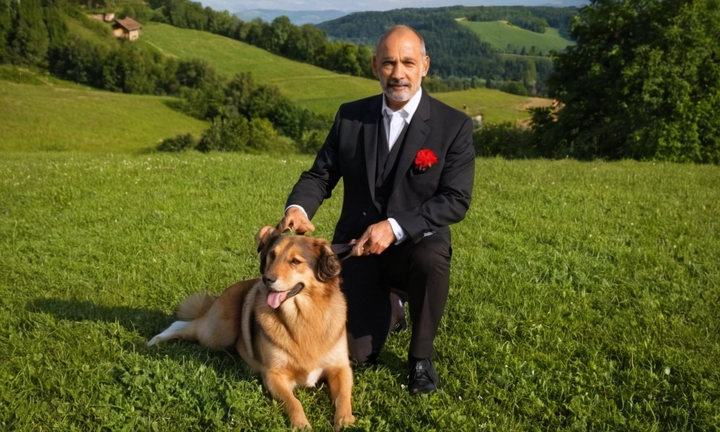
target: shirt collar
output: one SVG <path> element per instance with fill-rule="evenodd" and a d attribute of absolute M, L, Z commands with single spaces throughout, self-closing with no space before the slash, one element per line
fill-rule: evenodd
<path fill-rule="evenodd" d="M 385 95 L 383 92 L 382 103 L 382 111 L 383 115 L 391 115 L 396 112 L 400 114 L 407 123 L 409 123 L 414 115 L 419 105 L 422 95 L 423 90 L 422 86 L 411 99 L 406 103 L 404 107 L 397 111 L 392 110 L 387 104 Z"/>

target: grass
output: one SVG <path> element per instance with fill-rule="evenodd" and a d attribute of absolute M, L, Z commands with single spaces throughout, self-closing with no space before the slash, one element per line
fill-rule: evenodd
<path fill-rule="evenodd" d="M 485 123 L 515 122 L 527 119 L 531 116 L 526 110 L 532 106 L 551 106 L 552 100 L 548 99 L 517 96 L 495 90 L 480 88 L 467 90 L 433 94 L 433 96 L 441 100 L 447 104 L 463 111 L 469 115 L 473 116 L 481 114 Z"/>
<path fill-rule="evenodd" d="M 334 115 L 341 103 L 380 93 L 378 81 L 338 74 L 310 65 L 289 60 L 250 45 L 210 33 L 179 28 L 157 23 L 151 23 L 144 27 L 140 41 L 154 47 L 164 54 L 185 59 L 200 58 L 212 64 L 221 72 L 229 76 L 239 72 L 251 72 L 256 82 L 276 85 L 292 100 L 301 106 L 322 114 Z M 463 102 L 468 106 L 467 115 L 485 114 L 485 122 L 507 121 L 528 118 L 528 113 L 518 108 L 530 103 L 551 103 L 546 99 L 525 98 L 489 89 L 474 89 L 466 92 L 436 93 L 432 96 L 458 109 L 463 109 Z"/>
<path fill-rule="evenodd" d="M 548 28 L 545 34 L 541 34 L 517 27 L 502 21 L 484 22 L 473 22 L 460 19 L 459 23 L 469 28 L 479 35 L 483 41 L 490 43 L 496 50 L 501 51 L 516 50 L 520 51 L 524 47 L 528 54 L 533 46 L 536 52 L 541 52 L 546 55 L 552 50 L 559 52 L 563 50 L 568 46 L 575 43 L 563 38 L 555 28 Z"/>
<path fill-rule="evenodd" d="M 160 140 L 183 133 L 191 133 L 198 136 L 208 127 L 205 122 L 187 116 L 171 108 L 173 98 L 114 93 L 89 89 L 29 71 L 0 65 L 0 119 L 0 151 L 54 151 L 141 152 L 153 148 Z"/>
<path fill-rule="evenodd" d="M 720 318 L 716 310 L 720 300 L 720 174 L 719 167 L 629 162 L 513 161 L 478 159 L 474 201 L 466 220 L 454 227 L 454 256 L 450 298 L 437 342 L 435 360 L 443 381 L 439 393 L 412 399 L 403 387 L 408 333 L 392 335 L 378 365 L 356 370 L 353 399 L 358 431 L 581 430 L 717 430 L 720 423 Z M 235 354 L 210 352 L 190 343 L 171 343 L 147 350 L 145 342 L 172 321 L 173 308 L 187 294 L 204 289 L 217 292 L 236 280 L 258 275 L 252 236 L 260 226 L 277 222 L 287 193 L 311 157 L 277 158 L 231 154 L 107 154 L 88 152 L 3 152 L 0 165 L 0 430 L 286 430 L 289 424 L 281 406 L 269 398 Z M 327 387 L 298 391 L 315 431 L 330 431 L 332 415 Z M 331 198 L 316 216 L 317 236 L 330 237 L 340 200 Z"/>

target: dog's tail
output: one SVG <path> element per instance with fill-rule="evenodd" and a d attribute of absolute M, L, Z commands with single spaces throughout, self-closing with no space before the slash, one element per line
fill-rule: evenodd
<path fill-rule="evenodd" d="M 189 321 L 196 319 L 203 315 L 211 308 L 217 297 L 204 292 L 199 292 L 191 295 L 180 303 L 177 310 L 177 317 L 182 320 Z"/>

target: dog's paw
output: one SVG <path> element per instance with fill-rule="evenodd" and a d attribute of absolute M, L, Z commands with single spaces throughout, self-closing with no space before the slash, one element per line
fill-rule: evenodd
<path fill-rule="evenodd" d="M 355 422 L 355 417 L 351 414 L 349 415 L 343 416 L 335 419 L 334 424 L 334 428 L 335 432 L 339 432 L 343 427 L 354 424 Z"/>
<path fill-rule="evenodd" d="M 312 430 L 312 428 L 310 424 L 306 422 L 305 424 L 301 423 L 297 424 L 293 423 L 292 428 L 294 430 L 300 430 L 307 431 Z"/>
<path fill-rule="evenodd" d="M 160 341 L 159 336 L 155 336 L 146 343 L 147 347 L 150 347 L 154 345 Z"/>

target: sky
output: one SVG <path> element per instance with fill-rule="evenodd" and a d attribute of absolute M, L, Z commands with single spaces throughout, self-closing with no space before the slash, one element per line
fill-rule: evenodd
<path fill-rule="evenodd" d="M 410 2 L 406 0 L 367 0 L 356 2 L 342 2 L 335 0 L 207 0 L 198 0 L 205 6 L 209 6 L 213 9 L 219 11 L 226 10 L 230 12 L 236 12 L 253 9 L 278 9 L 292 11 L 338 10 L 350 12 L 361 11 L 380 11 L 405 8 L 426 8 L 461 5 L 466 6 L 500 6 L 523 5 L 534 6 L 555 4 L 560 5 L 563 0 L 476 0 L 472 1 L 452 0 L 415 0 Z"/>

